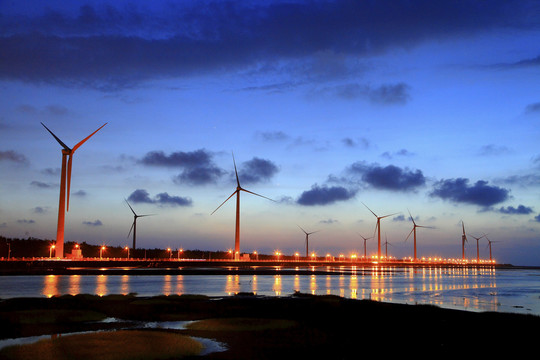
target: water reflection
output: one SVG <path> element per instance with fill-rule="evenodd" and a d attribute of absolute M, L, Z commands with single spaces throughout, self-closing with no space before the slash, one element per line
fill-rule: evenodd
<path fill-rule="evenodd" d="M 58 276 L 56 275 L 48 275 L 44 277 L 44 285 L 43 289 L 42 294 L 50 298 L 51 297 L 57 295 L 58 295 Z"/>
<path fill-rule="evenodd" d="M 321 295 L 326 294 L 356 299 L 370 299 L 380 301 L 408 303 L 421 303 L 471 309 L 480 309 L 490 311 L 500 311 L 502 302 L 511 303 L 518 296 L 530 296 L 527 300 L 532 303 L 538 299 L 538 294 L 521 295 L 523 289 L 538 288 L 538 285 L 522 285 L 518 291 L 506 289 L 514 285 L 511 272 L 505 272 L 504 288 L 500 290 L 500 276 L 494 268 L 478 268 L 480 269 L 427 267 L 421 268 L 380 267 L 336 267 L 334 273 L 321 275 L 317 273 L 309 274 L 251 275 L 146 275 L 142 276 L 122 275 L 56 275 L 0 278 L 0 297 L 42 296 L 51 297 L 56 295 L 86 293 L 99 295 L 136 293 L 140 296 L 182 294 L 200 294 L 212 296 L 234 295 L 243 292 L 251 292 L 258 295 L 284 296 L 299 292 Z M 530 276 L 519 281 L 527 281 L 531 278 L 539 278 Z M 539 307 L 533 304 L 528 307 Z"/>

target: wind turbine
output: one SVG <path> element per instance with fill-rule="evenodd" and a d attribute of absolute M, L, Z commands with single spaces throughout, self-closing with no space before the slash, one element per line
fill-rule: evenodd
<path fill-rule="evenodd" d="M 377 218 L 377 221 L 375 230 L 376 232 L 378 228 L 378 258 L 380 261 L 381 257 L 381 239 L 380 224 L 380 220 L 387 217 L 397 214 L 397 213 L 387 215 L 383 216 L 378 216 L 366 205 L 362 202 L 367 209 Z"/>
<path fill-rule="evenodd" d="M 388 260 L 387 248 L 388 250 L 388 245 L 394 246 L 392 244 L 387 241 L 387 236 L 385 232 L 385 256 Z"/>
<path fill-rule="evenodd" d="M 480 237 L 476 237 L 472 235 L 471 235 L 475 240 L 476 238 L 477 244 L 477 262 L 479 262 L 479 241 L 482 237 L 486 236 L 484 235 Z"/>
<path fill-rule="evenodd" d="M 62 147 L 62 162 L 61 173 L 60 190 L 58 214 L 56 245 L 56 256 L 60 258 L 64 258 L 64 236 L 65 212 L 69 210 L 69 205 L 70 189 L 72 165 L 73 155 L 78 148 L 98 131 L 108 123 L 106 123 L 78 143 L 72 148 L 70 148 L 64 143 L 49 129 L 42 123 L 41 123 L 45 128 L 56 140 Z M 67 183 L 67 192 L 66 189 L 66 181 Z M 67 194 L 67 200 L 66 197 L 66 192 Z"/>
<path fill-rule="evenodd" d="M 491 244 L 494 242 L 498 242 L 496 241 L 492 241 L 488 239 L 487 235 L 484 235 L 484 236 L 488 242 L 489 250 L 490 257 L 489 258 L 491 262 L 492 260 L 492 251 Z"/>
<path fill-rule="evenodd" d="M 371 239 L 373 237 L 367 238 L 364 237 L 360 234 L 358 234 L 359 236 L 363 238 L 364 242 L 364 258 L 367 259 L 366 248 L 366 244 L 367 240 Z"/>
<path fill-rule="evenodd" d="M 127 236 L 128 238 L 131 233 L 133 229 L 133 244 L 132 249 L 135 250 L 136 248 L 136 224 L 137 218 L 142 217 L 155 215 L 153 214 L 139 215 L 135 213 L 135 212 L 127 200 L 126 198 L 125 200 L 127 204 L 131 210 L 134 216 L 134 220 Z"/>
<path fill-rule="evenodd" d="M 310 257 L 309 256 L 308 246 L 309 242 L 309 235 L 310 235 L 319 231 L 319 230 L 311 232 L 307 232 L 302 228 L 298 225 L 297 226 L 305 233 L 306 237 L 306 258 Z"/>
<path fill-rule="evenodd" d="M 414 242 L 414 261 L 418 260 L 417 259 L 417 255 L 416 238 L 416 229 L 417 227 L 426 228 L 432 228 L 430 227 L 418 225 L 415 223 L 414 219 L 409 211 L 410 218 L 413 223 L 413 228 L 409 234 L 408 235 L 405 241 L 407 241 L 412 232 L 414 235 L 413 234 Z"/>
<path fill-rule="evenodd" d="M 237 183 L 237 187 L 235 191 L 222 203 L 211 213 L 211 215 L 214 213 L 224 204 L 232 197 L 236 194 L 236 214 L 235 237 L 235 255 L 234 253 L 235 260 L 239 260 L 240 250 L 240 192 L 242 191 L 273 201 L 275 201 L 269 198 L 242 188 L 240 184 L 237 170 L 234 157 L 234 154 L 232 154 L 233 161 Z"/>
<path fill-rule="evenodd" d="M 465 260 L 465 242 L 468 242 L 467 239 L 464 228 L 464 223 L 462 220 L 462 227 L 463 231 L 462 236 L 462 259 Z"/>

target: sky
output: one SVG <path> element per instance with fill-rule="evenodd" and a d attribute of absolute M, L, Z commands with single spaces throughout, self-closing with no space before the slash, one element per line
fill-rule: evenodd
<path fill-rule="evenodd" d="M 73 161 L 70 207 L 66 217 L 65 240 L 111 246 L 131 245 L 128 233 L 134 219 L 126 199 L 138 214 L 154 214 L 137 220 L 137 246 L 148 248 L 223 250 L 234 248 L 235 198 L 212 212 L 236 190 L 233 155 L 242 187 L 274 201 L 243 192 L 241 196 L 241 251 L 263 253 L 305 251 L 305 236 L 300 227 L 310 232 L 310 249 L 321 255 L 363 253 L 363 237 L 373 237 L 376 223 L 375 214 L 388 217 L 381 220 L 381 235 L 388 244 L 388 254 L 400 258 L 413 255 L 411 214 L 418 225 L 417 240 L 418 255 L 460 259 L 462 222 L 467 233 L 466 258 L 476 258 L 476 238 L 486 234 L 497 262 L 540 266 L 540 1 L 328 1 L 72 1 L 1 1 L 0 9 L 0 236 L 55 239 L 59 196 L 61 147 L 40 123 L 44 124 L 70 148 L 106 123 L 104 127 L 75 151 Z M 479 239 L 480 258 L 489 258 L 488 240 Z M 377 242 L 367 241 L 368 255 L 377 252 Z"/>

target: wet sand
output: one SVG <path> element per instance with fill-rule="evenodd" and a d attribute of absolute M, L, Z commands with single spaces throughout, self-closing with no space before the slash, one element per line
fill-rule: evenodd
<path fill-rule="evenodd" d="M 287 297 L 263 297 L 250 294 L 216 298 L 190 295 L 179 295 L 147 297 L 112 295 L 102 297 L 91 295 L 71 295 L 49 298 L 19 298 L 0 301 L 0 338 L 4 338 L 116 328 L 129 325 L 129 320 L 150 321 L 168 321 L 213 319 L 208 323 L 216 325 L 173 330 L 186 335 L 217 340 L 225 344 L 227 350 L 206 354 L 204 359 L 277 359 L 282 358 L 351 359 L 374 355 L 428 357 L 444 355 L 491 356 L 511 352 L 515 357 L 537 351 L 537 330 L 540 326 L 540 317 L 529 315 L 451 310 L 427 305 L 407 305 L 348 299 L 335 296 L 315 296 L 297 293 Z M 113 316 L 126 322 L 100 322 L 95 320 Z M 261 323 L 288 324 L 287 326 L 248 326 Z"/>

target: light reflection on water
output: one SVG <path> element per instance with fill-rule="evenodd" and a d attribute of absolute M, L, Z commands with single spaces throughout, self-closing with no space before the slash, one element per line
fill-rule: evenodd
<path fill-rule="evenodd" d="M 211 296 L 233 295 L 242 292 L 247 292 L 270 296 L 286 296 L 298 292 L 322 295 L 336 295 L 349 298 L 413 304 L 417 303 L 472 310 L 518 312 L 540 315 L 540 270 L 509 270 L 490 268 L 407 268 L 375 267 L 369 268 L 343 267 L 323 268 L 331 272 L 326 274 L 315 273 L 311 274 L 242 275 L 236 274 L 220 275 L 68 275 L 24 276 L 0 276 L 0 298 L 31 296 L 43 296 L 50 297 L 55 295 L 87 293 L 100 295 L 136 293 L 141 296 L 184 294 L 199 294 Z"/>

